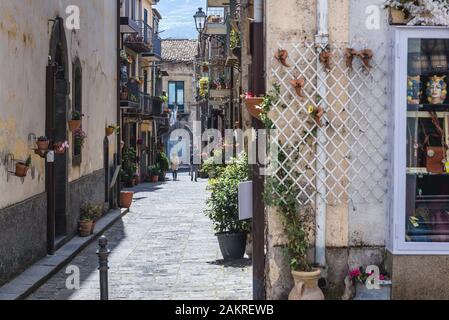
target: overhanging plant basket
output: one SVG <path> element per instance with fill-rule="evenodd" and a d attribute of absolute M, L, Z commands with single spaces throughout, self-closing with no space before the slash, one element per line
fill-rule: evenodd
<path fill-rule="evenodd" d="M 259 97 L 255 97 L 253 98 L 245 98 L 246 107 L 248 111 L 251 116 L 257 119 L 260 119 L 260 115 L 262 111 L 262 108 L 259 106 L 263 103 L 264 99 L 265 98 Z"/>
<path fill-rule="evenodd" d="M 389 23 L 392 25 L 407 25 L 407 24 L 411 19 L 411 17 L 408 17 L 405 12 L 399 9 L 391 8 L 389 8 Z"/>
<path fill-rule="evenodd" d="M 107 127 L 106 130 L 106 136 L 108 136 L 108 137 L 114 134 L 115 130 L 115 128 L 111 127 Z"/>
<path fill-rule="evenodd" d="M 81 126 L 82 121 L 80 120 L 70 120 L 68 121 L 69 129 L 72 132 L 80 128 Z"/>
<path fill-rule="evenodd" d="M 22 178 L 26 177 L 28 172 L 29 168 L 26 164 L 19 162 L 20 163 L 16 163 L 16 167 L 15 174 L 16 176 Z"/>

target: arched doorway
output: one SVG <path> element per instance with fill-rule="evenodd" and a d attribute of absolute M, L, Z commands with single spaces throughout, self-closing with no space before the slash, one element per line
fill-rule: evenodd
<path fill-rule="evenodd" d="M 46 97 L 47 101 L 46 112 L 46 135 L 50 140 L 51 144 L 67 141 L 67 124 L 69 84 L 68 77 L 68 56 L 67 45 L 63 22 L 62 18 L 57 18 L 54 22 L 50 43 L 49 62 L 47 69 L 47 88 Z M 67 233 L 67 214 L 68 169 L 67 152 L 63 155 L 56 155 L 48 157 L 46 164 L 47 219 L 47 245 L 49 254 L 53 254 L 57 246 L 63 242 Z"/>

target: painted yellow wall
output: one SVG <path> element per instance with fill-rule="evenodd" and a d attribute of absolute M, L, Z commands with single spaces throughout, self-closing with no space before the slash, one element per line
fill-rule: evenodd
<path fill-rule="evenodd" d="M 116 122 L 116 85 L 117 81 L 116 60 L 116 0 L 63 0 L 59 1 L 49 0 L 17 0 L 0 2 L 0 58 L 2 62 L 0 80 L 0 209 L 24 200 L 45 191 L 45 161 L 33 155 L 33 169 L 24 182 L 12 176 L 8 183 L 4 157 L 11 152 L 16 158 L 23 159 L 32 153 L 28 140 L 29 133 L 33 133 L 39 136 L 45 134 L 45 111 L 46 107 L 45 86 L 45 70 L 48 58 L 52 24 L 49 20 L 59 16 L 65 18 L 66 6 L 75 5 L 80 7 L 81 29 L 76 31 L 66 30 L 69 60 L 69 77 L 71 81 L 72 69 L 71 63 L 79 56 L 83 71 L 83 111 L 86 116 L 83 122 L 83 127 L 88 136 L 83 152 L 83 161 L 80 167 L 72 167 L 69 156 L 69 180 L 72 181 L 103 168 L 103 141 L 105 134 L 105 126 Z M 115 149 L 115 139 L 110 139 L 111 159 Z"/>

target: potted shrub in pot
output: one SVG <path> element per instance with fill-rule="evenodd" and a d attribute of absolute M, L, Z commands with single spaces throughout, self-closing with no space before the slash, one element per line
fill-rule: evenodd
<path fill-rule="evenodd" d="M 68 121 L 69 128 L 71 132 L 75 131 L 75 130 L 80 128 L 82 123 L 82 118 L 84 115 L 77 111 L 73 111 L 72 114 L 71 120 Z"/>
<path fill-rule="evenodd" d="M 127 209 L 131 208 L 133 199 L 134 193 L 130 191 L 122 191 L 120 194 L 120 204 L 121 208 L 125 208 Z"/>
<path fill-rule="evenodd" d="M 225 168 L 218 177 L 210 180 L 209 189 L 211 196 L 207 201 L 206 215 L 213 221 L 222 254 L 225 260 L 234 259 L 243 259 L 246 247 L 247 235 L 250 230 L 250 224 L 246 221 L 239 221 L 238 200 L 238 187 L 240 183 L 248 180 L 249 174 L 248 160 L 246 155 L 241 155 Z"/>
<path fill-rule="evenodd" d="M 48 138 L 44 136 L 42 136 L 38 138 L 36 143 L 37 145 L 37 149 L 44 152 L 48 151 L 49 147 L 49 142 L 50 142 Z"/>
<path fill-rule="evenodd" d="M 159 172 L 159 181 L 163 182 L 164 181 L 165 181 L 166 174 L 170 168 L 170 161 L 166 154 L 163 152 L 159 152 L 157 156 L 156 161 L 158 167 L 160 171 Z"/>
<path fill-rule="evenodd" d="M 18 177 L 22 178 L 26 177 L 30 166 L 31 166 L 31 155 L 30 155 L 25 162 L 20 162 L 16 163 L 15 175 Z"/>
<path fill-rule="evenodd" d="M 154 165 L 149 167 L 149 172 L 150 180 L 152 183 L 156 183 L 159 182 L 160 170 L 159 166 L 158 165 Z"/>
<path fill-rule="evenodd" d="M 81 215 L 80 213 L 79 229 L 78 229 L 80 238 L 81 237 L 87 237 L 91 235 L 92 233 L 93 224 L 94 222 L 92 209 L 92 205 L 88 204 L 86 204 L 81 207 L 80 211 Z"/>

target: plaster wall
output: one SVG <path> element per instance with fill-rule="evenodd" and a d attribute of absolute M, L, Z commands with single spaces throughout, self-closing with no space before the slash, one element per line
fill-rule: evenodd
<path fill-rule="evenodd" d="M 26 159 L 33 147 L 28 138 L 30 133 L 40 136 L 45 134 L 46 86 L 45 69 L 48 63 L 49 49 L 52 26 L 51 19 L 58 17 L 67 18 L 66 9 L 68 5 L 76 5 L 80 8 L 81 30 L 65 30 L 68 46 L 69 82 L 72 78 L 72 63 L 77 57 L 80 59 L 83 73 L 83 128 L 89 136 L 83 149 L 83 160 L 80 166 L 75 167 L 71 165 L 71 152 L 69 152 L 69 183 L 103 168 L 103 141 L 105 134 L 104 128 L 109 124 L 116 123 L 116 85 L 117 81 L 116 62 L 116 0 L 94 0 L 90 1 L 80 0 L 40 0 L 39 2 L 28 0 L 0 1 L 0 60 L 8 63 L 3 63 L 0 79 L 0 171 L 0 209 L 4 208 L 44 192 L 45 188 L 45 162 L 33 154 L 31 174 L 23 181 L 12 176 L 7 182 L 7 173 L 5 159 L 7 154 L 13 154 L 16 159 Z M 117 141 L 110 139 L 110 158 L 112 160 Z M 70 144 L 72 134 L 68 133 Z M 67 114 L 71 112 L 69 107 Z"/>

